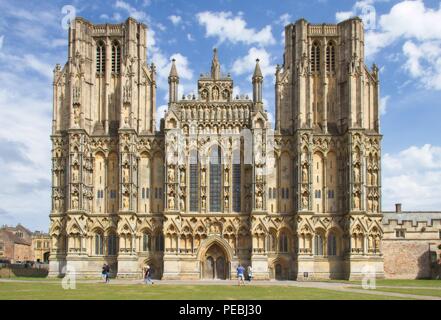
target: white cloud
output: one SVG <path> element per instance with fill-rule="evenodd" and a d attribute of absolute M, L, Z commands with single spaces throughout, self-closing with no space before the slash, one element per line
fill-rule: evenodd
<path fill-rule="evenodd" d="M 276 22 L 278 24 L 282 24 L 280 25 L 285 26 L 291 23 L 292 17 L 290 14 L 286 13 L 283 13 Z"/>
<path fill-rule="evenodd" d="M 409 40 L 403 46 L 403 52 L 407 59 L 404 67 L 414 79 L 419 79 L 424 86 L 429 89 L 441 90 L 441 41 L 426 41 L 418 44 Z"/>
<path fill-rule="evenodd" d="M 191 34 L 189 32 L 187 35 L 187 39 L 190 41 L 195 41 L 195 40 Z"/>
<path fill-rule="evenodd" d="M 198 21 L 200 25 L 205 26 L 205 37 L 217 37 L 220 43 L 227 41 L 234 43 L 238 43 L 241 42 L 247 44 L 253 44 L 253 43 L 264 46 L 275 43 L 272 33 L 270 24 L 258 31 L 252 28 L 247 28 L 247 23 L 240 14 L 235 16 L 230 12 L 216 12 L 204 11 L 206 12 L 201 12 L 196 15 Z"/>
<path fill-rule="evenodd" d="M 394 203 L 402 203 L 406 210 L 438 210 L 441 206 L 441 147 L 426 144 L 420 147 L 416 146 L 412 146 L 395 154 L 385 154 L 383 157 L 383 180 L 382 184 L 383 206 L 383 210 L 392 210 Z"/>
<path fill-rule="evenodd" d="M 137 20 L 142 21 L 147 19 L 147 16 L 145 12 L 137 10 L 137 9 L 133 7 L 128 3 L 124 1 L 120 0 L 117 0 L 114 5 L 115 7 L 116 8 L 123 9 L 127 11 L 131 17 L 132 17 Z"/>
<path fill-rule="evenodd" d="M 379 108 L 380 110 L 380 114 L 382 115 L 386 114 L 387 106 L 388 102 L 390 98 L 390 97 L 388 94 L 387 96 L 381 97 L 380 100 Z"/>
<path fill-rule="evenodd" d="M 235 74 L 240 75 L 247 73 L 253 73 L 256 63 L 256 59 L 260 59 L 259 63 L 263 76 L 273 75 L 275 71 L 275 65 L 271 65 L 271 55 L 265 49 L 253 47 L 249 49 L 249 50 L 247 55 L 234 61 L 232 69 Z"/>
<path fill-rule="evenodd" d="M 2 49 L 4 42 L 4 35 L 0 36 L 0 51 Z"/>
<path fill-rule="evenodd" d="M 34 55 L 30 54 L 26 54 L 23 58 L 22 61 L 30 68 L 36 71 L 42 75 L 49 79 L 52 79 L 53 75 L 52 68 L 53 70 L 52 66 L 37 59 Z"/>
<path fill-rule="evenodd" d="M 180 24 L 182 21 L 182 17 L 177 15 L 171 15 L 167 17 L 169 18 L 168 19 L 172 22 L 172 24 L 176 26 Z"/>
<path fill-rule="evenodd" d="M 441 5 L 436 9 L 426 7 L 423 1 L 419 0 L 411 1 L 406 0 L 398 3 L 393 6 L 388 13 L 382 15 L 377 19 L 378 23 L 375 27 L 367 30 L 365 37 L 366 48 L 365 53 L 368 58 L 373 56 L 383 49 L 394 44 L 399 41 L 405 41 L 402 47 L 403 56 L 407 59 L 404 65 L 404 69 L 408 72 L 410 76 L 418 80 L 426 89 L 432 89 L 441 90 L 441 60 L 440 56 L 441 50 Z M 352 16 L 361 7 L 374 3 L 374 0 L 357 1 L 350 13 Z M 338 12 L 335 19 L 340 20 L 349 14 L 348 12 Z"/>

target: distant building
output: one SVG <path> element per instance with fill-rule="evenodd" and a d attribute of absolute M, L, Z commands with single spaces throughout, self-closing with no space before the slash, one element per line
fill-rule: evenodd
<path fill-rule="evenodd" d="M 39 232 L 41 231 L 36 231 L 32 236 L 32 244 L 34 259 L 37 262 L 48 263 L 49 259 L 50 249 L 50 237 L 47 233 Z"/>
<path fill-rule="evenodd" d="M 12 263 L 15 263 L 23 261 L 33 261 L 32 238 L 32 232 L 20 224 L 19 223 L 16 227 L 4 226 L 0 229 L 0 260 L 8 260 Z"/>
<path fill-rule="evenodd" d="M 382 251 L 384 258 L 384 273 L 387 278 L 435 278 L 440 276 L 440 268 L 439 261 L 441 253 L 441 212 L 401 211 L 401 204 L 396 204 L 396 212 L 383 212 L 383 223 L 382 221 L 384 235 L 382 243 Z"/>

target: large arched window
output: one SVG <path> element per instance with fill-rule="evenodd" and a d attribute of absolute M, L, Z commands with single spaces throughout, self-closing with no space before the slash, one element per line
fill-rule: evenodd
<path fill-rule="evenodd" d="M 323 249 L 324 239 L 322 235 L 323 234 L 316 234 L 314 239 L 315 243 L 314 254 L 318 256 L 322 256 L 324 251 Z"/>
<path fill-rule="evenodd" d="M 241 210 L 241 160 L 240 149 L 235 149 L 233 152 L 233 164 L 232 171 L 233 203 L 233 211 L 238 212 L 242 211 Z"/>
<path fill-rule="evenodd" d="M 103 41 L 101 40 L 97 43 L 96 52 L 96 70 L 97 74 L 104 74 L 105 70 L 105 64 L 106 56 L 105 45 Z"/>
<path fill-rule="evenodd" d="M 328 252 L 328 256 L 333 256 L 337 255 L 337 241 L 336 237 L 334 233 L 330 233 L 328 237 L 327 246 L 328 246 L 327 250 Z"/>
<path fill-rule="evenodd" d="M 95 236 L 95 255 L 103 255 L 103 237 L 102 233 L 96 233 Z"/>
<path fill-rule="evenodd" d="M 270 231 L 267 238 L 267 251 L 271 252 L 275 252 L 276 250 L 277 243 L 276 240 L 276 233 L 274 229 L 272 230 L 270 230 Z"/>
<path fill-rule="evenodd" d="M 221 150 L 219 146 L 214 146 L 211 151 L 210 158 L 210 212 L 221 212 L 221 196 L 222 192 L 221 185 L 222 172 L 221 159 Z"/>
<path fill-rule="evenodd" d="M 164 250 L 164 238 L 162 233 L 157 233 L 156 237 L 155 238 L 155 251 L 159 252 L 163 252 Z"/>
<path fill-rule="evenodd" d="M 196 150 L 191 150 L 189 157 L 189 182 L 190 186 L 189 190 L 190 198 L 190 210 L 195 212 L 199 210 L 199 175 L 198 158 L 198 154 Z"/>
<path fill-rule="evenodd" d="M 334 42 L 330 41 L 327 46 L 326 49 L 326 67 L 328 72 L 334 72 L 335 70 L 335 47 Z"/>
<path fill-rule="evenodd" d="M 314 72 L 319 72 L 320 70 L 320 48 L 319 43 L 315 41 L 312 45 L 311 50 L 311 71 Z"/>
<path fill-rule="evenodd" d="M 151 250 L 151 240 L 150 233 L 149 235 L 146 231 L 144 234 L 143 232 L 143 242 L 142 251 L 146 252 Z"/>
<path fill-rule="evenodd" d="M 121 48 L 119 43 L 115 40 L 112 44 L 112 72 L 119 74 L 120 70 L 121 52 Z"/>
<path fill-rule="evenodd" d="M 279 252 L 288 252 L 288 237 L 286 233 L 284 232 L 282 232 L 279 237 Z"/>
<path fill-rule="evenodd" d="M 107 249 L 108 255 L 116 255 L 117 253 L 117 238 L 116 234 L 112 232 L 112 233 L 109 234 L 107 240 Z"/>

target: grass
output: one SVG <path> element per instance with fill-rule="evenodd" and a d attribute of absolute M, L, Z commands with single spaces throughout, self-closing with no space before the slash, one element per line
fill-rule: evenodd
<path fill-rule="evenodd" d="M 394 288 L 379 288 L 375 289 L 378 291 L 385 292 L 399 293 L 408 294 L 419 295 L 424 296 L 441 297 L 441 290 L 433 289 L 424 289 Z"/>
<path fill-rule="evenodd" d="M 420 279 L 416 280 L 396 279 L 376 279 L 376 285 L 379 286 L 402 287 L 428 287 L 441 288 L 441 280 L 426 280 Z M 329 282 L 334 282 L 352 284 L 356 284 L 360 285 L 362 284 L 361 280 L 356 281 L 334 280 L 329 280 Z"/>
<path fill-rule="evenodd" d="M 103 283 L 77 283 L 75 290 L 63 290 L 61 283 L 45 282 L 38 283 L 0 282 L 0 300 L 41 300 L 45 299 L 70 300 L 82 299 L 95 300 L 123 300 L 130 299 L 163 300 L 167 299 L 176 300 L 236 300 L 245 299 L 274 300 L 279 299 L 292 300 L 384 300 L 397 298 L 384 295 L 383 296 L 323 289 L 309 288 L 302 288 L 290 286 L 248 286 L 242 287 L 227 285 L 158 285 L 148 286 L 140 284 L 123 285 L 115 284 L 107 285 Z"/>

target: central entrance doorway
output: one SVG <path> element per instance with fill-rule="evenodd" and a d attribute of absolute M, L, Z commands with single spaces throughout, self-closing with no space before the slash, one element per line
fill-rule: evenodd
<path fill-rule="evenodd" d="M 223 280 L 227 279 L 228 275 L 228 264 L 224 250 L 217 244 L 215 243 L 209 247 L 204 256 L 202 263 L 203 279 L 219 279 Z"/>

